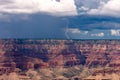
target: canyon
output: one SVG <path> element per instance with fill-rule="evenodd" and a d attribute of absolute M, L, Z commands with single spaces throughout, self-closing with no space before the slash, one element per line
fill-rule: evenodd
<path fill-rule="evenodd" d="M 48 73 L 49 78 L 51 74 L 49 74 L 49 73 L 51 70 L 57 73 L 57 72 L 62 74 L 59 74 L 67 78 L 78 76 L 81 76 L 81 78 L 85 78 L 89 76 L 95 76 L 103 74 L 102 75 L 104 76 L 109 74 L 115 74 L 120 75 L 120 40 L 64 40 L 46 39 L 1 39 L 0 42 L 0 74 L 2 75 L 8 73 L 16 72 L 20 74 L 22 74 L 22 72 L 25 72 L 31 70 L 36 70 L 46 72 L 45 69 L 49 72 Z M 42 80 L 46 80 L 48 79 L 44 79 Z M 43 75 L 42 73 L 41 76 Z"/>

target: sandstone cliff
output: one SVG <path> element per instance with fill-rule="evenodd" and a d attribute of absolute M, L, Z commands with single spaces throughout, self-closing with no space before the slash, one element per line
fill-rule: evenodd
<path fill-rule="evenodd" d="M 49 68 L 53 68 L 60 67 L 64 68 L 76 66 L 80 66 L 80 65 L 90 69 L 93 68 L 104 67 L 108 67 L 114 69 L 114 68 L 118 70 L 117 72 L 119 72 L 120 68 L 120 41 L 118 40 L 41 40 L 35 39 L 37 40 L 29 39 L 9 39 L 4 40 L 0 40 L 0 67 L 5 68 L 3 67 L 10 68 L 10 71 L 14 71 L 15 68 L 18 68 L 22 70 L 36 69 Z M 95 75 L 94 73 L 102 73 L 105 71 L 109 73 L 109 72 L 113 70 L 108 70 L 108 71 L 101 69 L 103 70 L 97 70 L 93 71 L 93 76 L 94 75 Z"/>

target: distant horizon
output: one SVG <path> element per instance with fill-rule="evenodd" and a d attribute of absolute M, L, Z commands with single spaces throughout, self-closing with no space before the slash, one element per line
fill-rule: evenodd
<path fill-rule="evenodd" d="M 120 39 L 68 39 L 56 38 L 0 38 L 0 40 L 120 40 Z"/>

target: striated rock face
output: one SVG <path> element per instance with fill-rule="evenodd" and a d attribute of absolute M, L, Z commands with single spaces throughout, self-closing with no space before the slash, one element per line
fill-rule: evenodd
<path fill-rule="evenodd" d="M 19 68 L 23 70 L 32 69 L 44 68 L 53 67 L 68 67 L 77 65 L 81 65 L 85 66 L 89 68 L 93 67 L 99 67 L 99 66 L 103 67 L 103 66 L 120 68 L 120 41 L 118 40 L 42 40 L 24 39 L 11 39 L 7 40 L 0 40 L 0 66 L 3 67 Z"/>

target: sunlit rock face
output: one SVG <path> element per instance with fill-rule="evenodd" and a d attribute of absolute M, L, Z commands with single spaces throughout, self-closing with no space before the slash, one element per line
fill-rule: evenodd
<path fill-rule="evenodd" d="M 0 62 L 0 66 L 3 67 L 7 67 L 11 68 L 11 72 L 14 68 L 18 68 L 22 70 L 35 69 L 44 68 L 48 68 L 53 67 L 51 68 L 60 67 L 69 67 L 79 65 L 90 68 L 105 67 L 116 67 L 116 69 L 120 67 L 119 60 L 120 62 L 120 53 L 119 55 L 120 47 L 120 41 L 118 40 L 44 40 L 22 39 L 10 39 L 8 40 L 0 40 L 0 58 L 1 56 Z"/>

